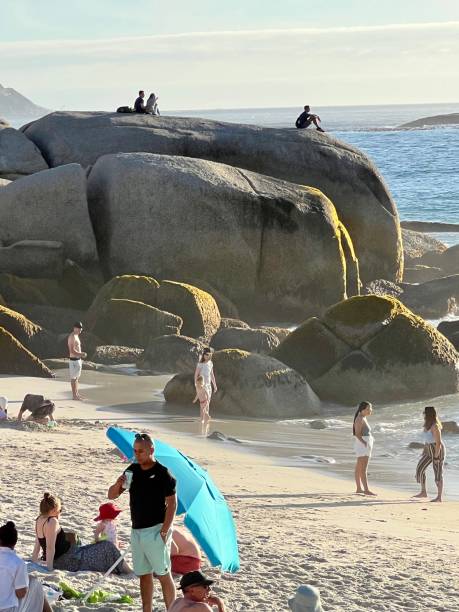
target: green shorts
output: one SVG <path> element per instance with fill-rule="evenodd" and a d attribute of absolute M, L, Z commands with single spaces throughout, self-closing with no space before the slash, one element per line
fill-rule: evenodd
<path fill-rule="evenodd" d="M 131 530 L 131 546 L 133 566 L 134 573 L 138 576 L 154 573 L 159 576 L 165 575 L 169 572 L 171 567 L 170 554 L 172 535 L 171 529 L 165 544 L 160 534 L 162 523 L 151 527 Z"/>

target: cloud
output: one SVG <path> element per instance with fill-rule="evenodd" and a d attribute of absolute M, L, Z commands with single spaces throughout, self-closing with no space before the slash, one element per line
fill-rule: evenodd
<path fill-rule="evenodd" d="M 122 101 L 123 92 L 133 92 L 146 82 L 161 89 L 163 102 L 170 108 L 202 108 L 214 106 L 285 106 L 307 97 L 314 91 L 314 99 L 321 104 L 383 103 L 396 102 L 459 100 L 459 88 L 455 74 L 459 59 L 459 21 L 371 26 L 279 29 L 203 32 L 90 40 L 60 40 L 1 42 L 2 80 L 36 99 L 35 91 L 44 105 L 91 108 L 109 108 Z"/>

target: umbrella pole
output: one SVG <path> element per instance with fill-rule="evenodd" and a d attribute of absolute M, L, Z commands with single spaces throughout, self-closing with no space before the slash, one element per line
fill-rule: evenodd
<path fill-rule="evenodd" d="M 131 546 L 129 545 L 111 567 L 107 570 L 103 576 L 83 598 L 81 603 L 83 603 L 101 586 L 104 581 L 114 570 L 125 557 L 130 550 Z"/>

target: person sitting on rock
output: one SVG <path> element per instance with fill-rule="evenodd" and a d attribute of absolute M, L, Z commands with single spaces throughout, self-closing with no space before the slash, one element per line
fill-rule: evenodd
<path fill-rule="evenodd" d="M 137 113 L 145 114 L 146 110 L 144 100 L 145 94 L 143 90 L 140 90 L 138 96 L 135 101 L 134 106 L 134 111 Z"/>
<path fill-rule="evenodd" d="M 28 411 L 32 412 L 27 419 L 27 421 L 33 421 L 42 424 L 47 425 L 49 422 L 54 421 L 53 416 L 55 408 L 55 404 L 50 400 L 41 395 L 27 394 L 24 399 L 17 417 L 18 421 L 22 421 L 24 412 Z"/>
<path fill-rule="evenodd" d="M 189 611 L 198 612 L 213 612 L 213 608 L 217 608 L 218 612 L 227 612 L 224 603 L 219 597 L 211 594 L 211 586 L 214 582 L 208 579 L 199 571 L 194 571 L 186 574 L 180 580 L 180 588 L 183 592 L 183 596 L 176 599 L 169 608 L 169 612 L 185 612 Z"/>
<path fill-rule="evenodd" d="M 157 116 L 161 115 L 160 114 L 158 104 L 159 97 L 154 94 L 156 93 L 151 93 L 148 99 L 145 107 L 145 111 L 147 114 L 151 114 Z"/>
<path fill-rule="evenodd" d="M 324 131 L 319 124 L 322 121 L 318 115 L 310 113 L 310 106 L 305 104 L 304 110 L 297 119 L 295 123 L 296 128 L 301 129 L 305 129 L 309 127 L 313 122 L 316 127 L 317 131 L 324 132 Z"/>

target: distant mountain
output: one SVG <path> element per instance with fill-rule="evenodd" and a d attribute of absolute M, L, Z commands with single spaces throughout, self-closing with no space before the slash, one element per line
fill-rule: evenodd
<path fill-rule="evenodd" d="M 438 115 L 434 116 L 426 117 L 407 123 L 403 124 L 398 127 L 407 128 L 415 128 L 428 126 L 455 125 L 459 125 L 459 113 L 450 113 L 452 114 Z"/>
<path fill-rule="evenodd" d="M 50 112 L 48 109 L 36 105 L 27 98 L 12 88 L 5 88 L 0 83 L 0 116 L 8 121 L 18 119 L 36 119 Z"/>

